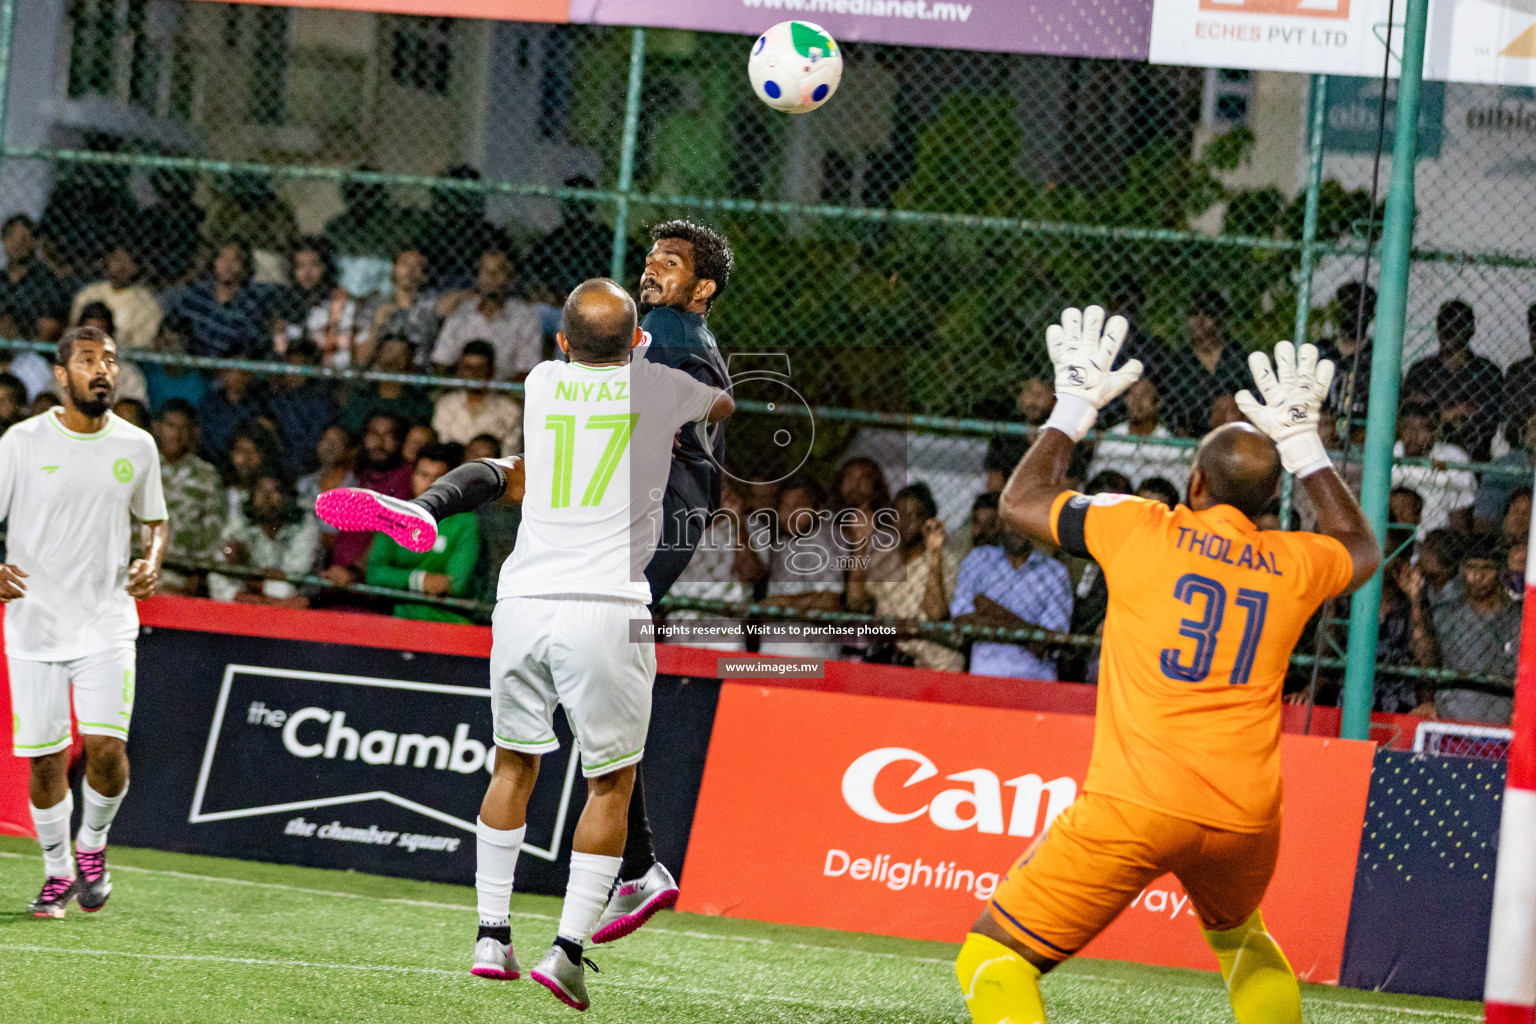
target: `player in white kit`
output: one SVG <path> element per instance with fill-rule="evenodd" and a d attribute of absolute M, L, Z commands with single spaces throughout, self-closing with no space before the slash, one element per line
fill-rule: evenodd
<path fill-rule="evenodd" d="M 339 529 L 380 529 L 414 551 L 431 548 L 439 519 L 509 493 L 523 502 L 516 546 L 500 572 L 490 668 L 496 764 L 477 824 L 477 885 L 480 920 L 472 974 L 514 980 L 522 974 L 510 940 L 510 897 L 541 757 L 559 748 L 552 726 L 555 705 L 563 705 L 578 751 L 589 794 L 574 836 L 567 893 L 555 943 L 531 975 L 566 1004 L 583 1011 L 589 1004 L 581 955 L 602 915 L 622 862 L 630 796 L 647 735 L 655 670 L 654 643 L 632 635 L 632 624 L 649 624 L 651 592 L 644 573 L 659 541 L 663 499 L 678 431 L 726 419 L 736 408 L 729 395 L 679 370 L 630 355 L 643 339 L 631 297 L 612 280 L 595 279 L 578 286 L 566 301 L 558 343 L 570 362 L 541 362 L 526 378 L 524 401 L 526 458 L 475 462 L 453 471 L 414 503 L 353 487 L 322 494 L 316 512 Z"/>
<path fill-rule="evenodd" d="M 5 564 L 0 566 L 0 601 L 5 602 L 4 635 L 13 711 L 14 755 L 31 759 L 30 809 L 44 855 L 45 884 L 29 909 L 37 917 L 62 917 L 71 898 L 85 911 L 101 910 L 112 890 L 104 855 L 107 833 L 128 787 L 127 738 L 133 703 L 138 622 L 135 600 L 154 595 L 168 534 L 157 447 L 151 435 L 109 411 L 119 372 L 115 342 L 100 329 L 84 327 L 68 331 L 59 342 L 54 373 L 64 392 L 64 404 L 12 426 L 0 439 L 0 518 L 9 519 Z M 82 819 L 72 858 L 69 834 L 74 802 L 67 777 L 71 739 L 71 700 L 85 746 Z M 143 557 L 130 563 L 131 520 L 140 521 Z"/>

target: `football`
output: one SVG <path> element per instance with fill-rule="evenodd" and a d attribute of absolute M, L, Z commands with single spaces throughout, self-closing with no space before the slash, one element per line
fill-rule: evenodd
<path fill-rule="evenodd" d="M 788 113 L 805 113 L 822 106 L 836 91 L 840 82 L 843 66 L 842 54 L 835 40 L 820 26 L 805 21 L 786 21 L 773 26 L 755 40 L 749 60 L 749 78 L 758 97 L 771 108 Z"/>

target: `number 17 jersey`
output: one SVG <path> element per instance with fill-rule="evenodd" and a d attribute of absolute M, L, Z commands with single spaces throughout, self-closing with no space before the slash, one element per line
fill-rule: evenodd
<path fill-rule="evenodd" d="M 1291 653 L 1307 622 L 1322 601 L 1346 589 L 1354 571 L 1349 553 L 1337 539 L 1304 532 L 1261 531 L 1234 506 L 1220 505 L 1201 511 L 1120 495 L 1086 496 L 1068 493 L 1058 498 L 1050 518 L 1060 546 L 1073 553 L 1095 558 L 1104 573 L 1109 597 L 1101 648 L 1094 745 L 1084 789 L 1219 829 L 1256 833 L 1271 823 L 1280 812 L 1281 784 L 1279 748 L 1282 688 Z"/>
<path fill-rule="evenodd" d="M 526 378 L 524 401 L 525 487 L 521 521 L 513 551 L 501 569 L 497 598 L 566 595 L 651 601 L 644 573 L 660 537 L 662 505 L 678 428 L 704 420 L 718 392 L 687 374 L 640 358 L 621 366 L 591 366 L 576 362 L 543 361 Z"/>

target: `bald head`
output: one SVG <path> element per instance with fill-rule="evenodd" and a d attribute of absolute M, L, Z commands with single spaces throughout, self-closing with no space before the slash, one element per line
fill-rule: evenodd
<path fill-rule="evenodd" d="M 637 323 L 636 308 L 632 299 L 616 282 L 605 278 L 586 280 L 571 292 L 563 308 L 561 333 L 568 344 L 571 359 L 587 362 L 612 362 L 621 360 L 632 346 Z"/>
<path fill-rule="evenodd" d="M 1278 450 L 1272 441 L 1248 422 L 1226 424 L 1209 433 L 1201 442 L 1197 451 L 1196 466 L 1203 483 L 1203 489 L 1211 504 L 1229 504 L 1253 519 L 1262 514 L 1275 496 L 1282 468 Z"/>

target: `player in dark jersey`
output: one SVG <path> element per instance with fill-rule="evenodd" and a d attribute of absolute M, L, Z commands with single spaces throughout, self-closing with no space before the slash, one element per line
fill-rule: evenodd
<path fill-rule="evenodd" d="M 642 309 L 647 309 L 641 326 L 651 339 L 644 358 L 684 371 L 699 381 L 720 389 L 730 388 L 726 366 L 706 320 L 713 305 L 726 288 L 734 259 L 728 240 L 718 232 L 684 219 L 655 224 L 638 295 Z M 694 430 L 682 431 L 675 446 L 663 507 L 662 537 L 645 573 L 652 590 L 653 611 L 686 569 L 706 529 L 708 517 L 719 508 L 725 444 L 724 424 L 713 425 L 706 445 Z M 630 807 L 628 835 L 618 882 L 592 941 L 598 944 L 621 938 L 642 926 L 657 911 L 675 905 L 680 891 L 669 870 L 656 859 L 644 798 L 642 771 L 637 773 Z"/>

